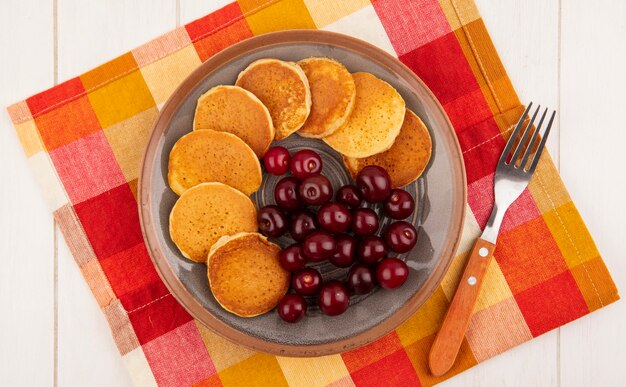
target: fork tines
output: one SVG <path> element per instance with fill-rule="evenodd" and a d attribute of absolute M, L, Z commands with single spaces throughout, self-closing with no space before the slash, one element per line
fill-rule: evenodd
<path fill-rule="evenodd" d="M 536 142 L 538 138 L 549 108 L 545 108 L 537 126 L 533 129 L 533 125 L 539 113 L 540 105 L 536 108 L 529 122 L 521 133 L 522 128 L 530 110 L 533 104 L 530 102 L 524 112 L 517 124 L 509 139 L 498 163 L 498 167 L 511 166 L 532 174 L 536 167 L 546 143 L 548 137 L 557 111 L 553 111 L 551 115 L 545 131 L 541 134 L 541 138 L 537 147 Z M 515 143 L 518 143 L 512 155 L 510 155 L 512 149 Z M 532 158 L 533 149 L 536 149 Z M 530 166 L 527 165 L 530 159 Z M 531 136 L 529 141 L 528 136 Z"/>

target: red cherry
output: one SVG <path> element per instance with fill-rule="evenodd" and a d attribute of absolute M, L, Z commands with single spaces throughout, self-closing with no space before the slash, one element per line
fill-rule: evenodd
<path fill-rule="evenodd" d="M 332 233 L 341 233 L 346 231 L 350 227 L 352 215 L 346 206 L 342 204 L 334 202 L 323 204 L 319 209 L 317 215 L 320 226 L 324 229 Z"/>
<path fill-rule="evenodd" d="M 306 236 L 315 231 L 318 230 L 317 220 L 315 214 L 308 210 L 303 210 L 298 212 L 293 216 L 290 227 L 290 233 L 293 239 L 299 242 L 303 241 Z"/>
<path fill-rule="evenodd" d="M 336 242 L 332 235 L 323 231 L 315 231 L 306 237 L 302 245 L 302 253 L 305 257 L 314 262 L 318 262 L 328 258 L 336 251 Z"/>
<path fill-rule="evenodd" d="M 329 257 L 329 261 L 333 264 L 338 267 L 349 267 L 354 261 L 355 251 L 356 247 L 356 243 L 355 239 L 351 236 L 347 234 L 340 234 L 335 237 L 337 246 L 335 251 L 333 255 Z"/>
<path fill-rule="evenodd" d="M 301 295 L 295 294 L 286 294 L 281 300 L 278 305 L 277 308 L 279 316 L 285 321 L 291 323 L 295 323 L 302 319 L 302 318 L 306 313 L 308 306 L 305 300 Z"/>
<path fill-rule="evenodd" d="M 288 228 L 288 224 L 286 216 L 280 208 L 274 205 L 263 206 L 257 213 L 257 220 L 261 233 L 271 238 L 275 238 L 284 234 Z"/>
<path fill-rule="evenodd" d="M 337 192 L 336 197 L 336 201 L 349 207 L 350 208 L 355 208 L 359 207 L 362 201 L 361 195 L 357 187 L 353 185 L 345 185 L 340 188 Z"/>
<path fill-rule="evenodd" d="M 379 263 L 376 270 L 376 275 L 378 283 L 385 289 L 394 289 L 399 287 L 408 279 L 409 270 L 406 263 L 396 258 L 386 258 Z"/>
<path fill-rule="evenodd" d="M 404 253 L 409 251 L 415 246 L 417 239 L 417 231 L 410 223 L 403 221 L 399 221 L 391 224 L 387 229 L 385 233 L 385 241 L 391 250 L 397 253 Z"/>
<path fill-rule="evenodd" d="M 282 175 L 286 173 L 289 169 L 290 163 L 290 155 L 288 150 L 281 146 L 277 146 L 269 149 L 265 154 L 263 158 L 263 162 L 265 167 L 268 172 L 274 175 Z"/>
<path fill-rule="evenodd" d="M 382 259 L 387 256 L 387 249 L 383 239 L 377 236 L 369 236 L 364 238 L 359 242 L 357 252 L 359 259 L 364 262 L 368 264 L 375 264 Z"/>
<path fill-rule="evenodd" d="M 305 149 L 295 153 L 291 160 L 291 169 L 293 176 L 300 180 L 302 180 L 310 176 L 321 173 L 322 169 L 322 158 L 315 152 L 309 149 Z"/>
<path fill-rule="evenodd" d="M 300 183 L 298 192 L 302 201 L 310 205 L 320 205 L 329 201 L 333 195 L 333 188 L 328 178 L 322 175 L 314 175 L 306 178 Z"/>
<path fill-rule="evenodd" d="M 285 177 L 280 180 L 277 184 L 274 189 L 274 197 L 277 205 L 287 211 L 297 210 L 302 205 L 298 192 L 299 186 L 299 182 L 296 178 L 292 177 Z"/>
<path fill-rule="evenodd" d="M 389 175 L 382 167 L 371 165 L 362 169 L 358 174 L 356 180 L 357 186 L 365 200 L 371 203 L 382 202 L 389 196 L 391 189 L 391 181 Z"/>
<path fill-rule="evenodd" d="M 388 197 L 385 201 L 384 206 L 385 213 L 390 217 L 394 219 L 403 219 L 409 217 L 413 212 L 415 208 L 415 202 L 413 198 L 407 191 L 400 189 L 393 189 Z"/>
<path fill-rule="evenodd" d="M 376 213 L 372 209 L 366 208 L 359 208 L 354 210 L 352 214 L 352 222 L 351 226 L 354 233 L 360 236 L 366 236 L 374 234 L 378 230 L 379 224 L 379 219 Z"/>
<path fill-rule="evenodd" d="M 329 316 L 334 316 L 342 314 L 349 307 L 349 294 L 345 286 L 340 281 L 332 280 L 323 285 L 318 297 L 318 305 L 323 313 Z"/>
<path fill-rule="evenodd" d="M 322 278 L 320 274 L 317 270 L 310 268 L 305 268 L 293 274 L 292 280 L 291 284 L 293 289 L 298 293 L 302 295 L 312 295 L 318 292 L 321 286 L 322 282 Z"/>
<path fill-rule="evenodd" d="M 374 288 L 375 284 L 375 274 L 371 268 L 367 265 L 363 264 L 355 264 L 349 271 L 347 279 L 348 287 L 353 293 L 358 294 L 365 294 L 369 292 Z"/>
<path fill-rule="evenodd" d="M 301 253 L 301 248 L 299 244 L 294 244 L 282 250 L 279 254 L 279 261 L 282 267 L 289 272 L 293 272 L 300 269 L 304 268 L 307 261 L 305 257 Z"/>

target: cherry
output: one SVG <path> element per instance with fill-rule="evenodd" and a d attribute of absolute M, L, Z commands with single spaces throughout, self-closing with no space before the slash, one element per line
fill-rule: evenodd
<path fill-rule="evenodd" d="M 305 257 L 314 262 L 318 262 L 328 258 L 336 251 L 336 242 L 332 235 L 323 231 L 315 231 L 306 237 L 302 245 L 302 253 Z"/>
<path fill-rule="evenodd" d="M 402 219 L 406 218 L 412 214 L 415 208 L 415 202 L 413 198 L 407 191 L 400 189 L 393 189 L 390 194 L 388 198 L 384 201 L 384 209 L 386 214 L 390 217 L 394 219 Z"/>
<path fill-rule="evenodd" d="M 387 256 L 387 249 L 385 243 L 381 237 L 375 236 L 368 236 L 359 242 L 357 252 L 359 259 L 368 264 L 375 264 L 382 259 Z"/>
<path fill-rule="evenodd" d="M 407 279 L 409 272 L 408 266 L 402 260 L 395 258 L 386 258 L 379 263 L 376 270 L 376 277 L 379 284 L 386 289 L 394 289 L 400 287 Z"/>
<path fill-rule="evenodd" d="M 301 253 L 301 248 L 299 244 L 294 244 L 282 250 L 279 254 L 279 261 L 282 267 L 289 272 L 293 272 L 300 269 L 304 268 L 307 261 L 305 257 Z"/>
<path fill-rule="evenodd" d="M 326 230 L 333 233 L 341 233 L 346 231 L 350 226 L 352 217 L 348 208 L 342 204 L 334 202 L 330 202 L 321 206 L 317 214 L 318 221 L 321 227 Z"/>
<path fill-rule="evenodd" d="M 305 300 L 301 295 L 295 294 L 286 294 L 281 300 L 278 304 L 277 308 L 279 316 L 285 321 L 291 323 L 295 323 L 302 319 L 305 314 L 307 310 L 308 306 Z"/>
<path fill-rule="evenodd" d="M 413 225 L 405 221 L 399 221 L 391 224 L 387 229 L 384 236 L 385 241 L 391 250 L 397 253 L 404 253 L 409 251 L 415 246 L 417 239 L 417 232 Z"/>
<path fill-rule="evenodd" d="M 358 174 L 356 180 L 356 184 L 363 197 L 369 202 L 374 203 L 383 201 L 389 196 L 391 189 L 391 181 L 389 175 L 382 167 L 371 165 L 362 169 Z"/>
<path fill-rule="evenodd" d="M 293 177 L 285 177 L 280 180 L 277 184 L 274 189 L 274 197 L 277 205 L 286 210 L 291 211 L 301 207 L 301 201 L 298 194 L 299 181 Z"/>
<path fill-rule="evenodd" d="M 288 228 L 287 218 L 283 212 L 278 206 L 272 205 L 268 205 L 263 207 L 258 211 L 257 220 L 261 233 L 272 238 L 278 237 L 284 234 Z"/>
<path fill-rule="evenodd" d="M 292 287 L 298 294 L 305 295 L 312 295 L 318 292 L 321 286 L 322 282 L 322 278 L 320 274 L 317 270 L 310 268 L 305 268 L 300 270 L 293 274 L 291 283 Z"/>
<path fill-rule="evenodd" d="M 293 239 L 299 242 L 303 241 L 305 237 L 314 231 L 316 231 L 318 228 L 317 222 L 315 214 L 308 210 L 303 210 L 298 212 L 293 216 L 290 227 L 290 233 Z"/>
<path fill-rule="evenodd" d="M 297 179 L 302 180 L 310 176 L 315 175 L 320 173 L 322 169 L 322 159 L 317 153 L 311 150 L 305 149 L 295 153 L 291 159 L 291 172 Z"/>
<path fill-rule="evenodd" d="M 323 314 L 330 316 L 334 316 L 342 314 L 349 307 L 349 293 L 345 287 L 340 281 L 333 280 L 324 284 L 321 289 L 318 298 L 318 304 Z"/>
<path fill-rule="evenodd" d="M 337 246 L 335 251 L 333 255 L 329 257 L 329 261 L 336 266 L 341 268 L 348 267 L 354 262 L 355 251 L 356 247 L 356 243 L 355 239 L 351 236 L 347 234 L 340 234 L 335 237 Z"/>
<path fill-rule="evenodd" d="M 372 209 L 366 208 L 359 208 L 354 210 L 352 214 L 352 222 L 351 226 L 354 233 L 360 236 L 366 236 L 374 234 L 378 230 L 379 224 L 379 219 L 376 213 Z"/>
<path fill-rule="evenodd" d="M 337 192 L 336 197 L 336 201 L 349 207 L 350 208 L 355 208 L 359 207 L 362 201 L 361 195 L 358 189 L 355 185 L 343 185 Z"/>
<path fill-rule="evenodd" d="M 304 179 L 299 186 L 299 193 L 301 200 L 310 205 L 320 205 L 328 202 L 333 195 L 333 188 L 329 180 L 325 176 L 319 175 L 314 175 Z"/>
<path fill-rule="evenodd" d="M 288 150 L 281 146 L 277 146 L 269 149 L 265 154 L 263 158 L 263 162 L 265 167 L 268 172 L 272 174 L 277 176 L 285 174 L 289 170 L 290 160 L 290 155 Z"/>
<path fill-rule="evenodd" d="M 347 281 L 348 287 L 353 293 L 358 294 L 365 294 L 370 292 L 374 288 L 375 284 L 375 274 L 372 269 L 368 266 L 364 264 L 355 264 L 350 270 L 348 274 Z"/>

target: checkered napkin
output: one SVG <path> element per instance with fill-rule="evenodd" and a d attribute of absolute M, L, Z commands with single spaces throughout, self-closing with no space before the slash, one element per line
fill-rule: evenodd
<path fill-rule="evenodd" d="M 99 67 L 8 108 L 27 158 L 41 185 L 75 259 L 107 319 L 119 350 L 136 385 L 306 385 L 431 385 L 441 380 L 428 375 L 426 357 L 462 270 L 470 246 L 486 222 L 493 202 L 492 189 L 495 166 L 513 124 L 518 120 L 523 110 L 472 0 L 376 0 L 346 0 L 333 3 L 320 0 L 287 0 L 277 1 L 241 0 L 154 40 Z M 159 108 L 185 76 L 215 53 L 243 39 L 266 32 L 291 28 L 320 28 L 344 33 L 370 42 L 395 55 L 425 81 L 443 105 L 454 126 L 463 151 L 468 181 L 468 206 L 461 246 L 445 280 L 426 304 L 401 327 L 378 341 L 348 353 L 309 359 L 286 358 L 257 353 L 224 340 L 193 320 L 170 294 L 155 272 L 142 238 L 137 210 L 136 191 L 141 155 Z M 492 262 L 455 367 L 445 377 L 451 376 L 504 351 L 618 300 L 619 296 L 611 278 L 552 161 L 545 153 L 529 186 L 507 213 Z"/>

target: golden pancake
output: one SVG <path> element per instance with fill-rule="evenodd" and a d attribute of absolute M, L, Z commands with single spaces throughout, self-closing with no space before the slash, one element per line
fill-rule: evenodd
<path fill-rule="evenodd" d="M 337 130 L 331 135 L 324 138 L 325 142 L 334 149 L 345 156 L 353 158 L 362 158 L 371 156 L 389 149 L 399 133 L 404 119 L 405 103 L 399 93 L 390 85 L 371 74 L 363 72 L 353 73 L 356 89 L 356 100 L 352 113 L 345 125 Z"/>
<path fill-rule="evenodd" d="M 342 64 L 332 59 L 321 57 L 314 57 L 299 61 L 298 64 L 306 74 L 311 92 L 312 105 L 310 114 L 304 125 L 298 130 L 298 134 L 305 137 L 320 138 L 330 135 L 345 124 L 352 111 L 356 97 L 355 83 L 352 76 Z"/>
<path fill-rule="evenodd" d="M 256 209 L 252 201 L 245 195 L 239 191 L 222 183 L 202 183 L 184 192 L 174 205 L 170 214 L 169 225 L 171 239 L 185 257 L 197 262 L 205 262 L 211 247 L 220 237 L 241 232 L 250 232 L 258 230 Z"/>
<path fill-rule="evenodd" d="M 173 191 L 179 195 L 195 185 L 206 182 L 220 182 L 228 185 L 248 195 L 258 190 L 262 179 L 262 173 L 259 161 L 252 149 L 240 138 L 230 133 L 211 130 L 195 130 L 180 138 L 173 147 L 170 153 L 168 169 L 168 178 L 169 184 Z"/>
<path fill-rule="evenodd" d="M 275 307 L 288 290 L 291 274 L 282 268 L 279 262 L 280 247 L 270 242 L 262 234 L 245 232 L 230 236 L 221 237 L 210 250 L 207 263 L 207 274 L 210 287 L 215 298 L 224 309 L 241 317 L 252 317 L 265 313 Z"/>
<path fill-rule="evenodd" d="M 274 138 L 274 129 L 271 117 L 266 107 L 255 95 L 244 89 L 236 86 L 227 86 L 221 85 L 212 88 L 198 99 L 193 125 L 193 129 L 209 129 L 231 133 L 242 139 L 255 153 L 259 158 L 263 156 Z"/>
<path fill-rule="evenodd" d="M 248 90 L 258 97 L 268 109 L 273 121 L 276 140 L 284 139 L 303 125 L 309 114 L 311 106 L 311 96 L 308 81 L 305 74 L 297 64 L 276 59 L 261 59 L 252 63 L 238 75 L 236 85 Z"/>
<path fill-rule="evenodd" d="M 418 116 L 407 108 L 404 121 L 399 134 L 396 138 L 394 143 L 390 149 L 382 153 L 366 158 L 357 159 L 344 157 L 344 161 L 347 168 L 354 178 L 360 170 L 369 165 L 377 165 L 382 167 L 389 173 L 393 187 L 396 188 L 404 186 L 416 180 L 422 173 L 426 167 L 430 159 L 432 150 L 432 144 L 430 135 L 426 127 Z"/>

